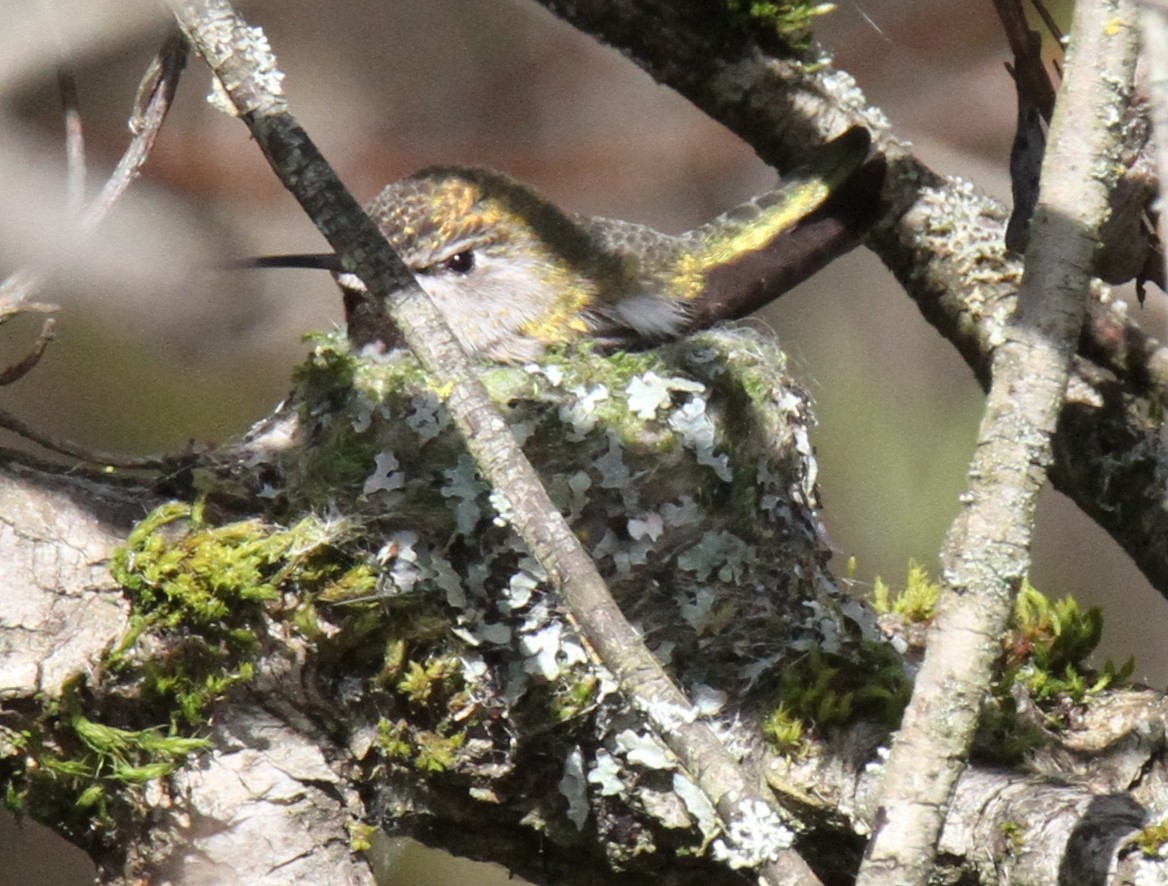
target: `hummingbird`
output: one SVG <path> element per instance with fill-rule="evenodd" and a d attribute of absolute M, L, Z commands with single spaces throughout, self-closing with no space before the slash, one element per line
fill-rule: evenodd
<path fill-rule="evenodd" d="M 491 363 L 537 362 L 547 348 L 590 339 L 603 349 L 639 349 L 672 340 L 720 321 L 741 318 L 782 294 L 861 241 L 882 210 L 880 196 L 886 165 L 882 155 L 872 156 L 869 131 L 856 126 L 821 147 L 773 189 L 686 233 L 670 236 L 638 223 L 568 214 L 538 192 L 505 175 L 482 168 L 451 166 L 430 167 L 387 187 L 365 209 L 441 312 L 469 355 Z M 247 259 L 244 266 L 318 268 L 332 271 L 343 292 L 349 338 L 358 347 L 378 342 L 390 349 L 403 344 L 399 331 L 355 275 L 344 271 L 336 254 L 299 254 Z"/>

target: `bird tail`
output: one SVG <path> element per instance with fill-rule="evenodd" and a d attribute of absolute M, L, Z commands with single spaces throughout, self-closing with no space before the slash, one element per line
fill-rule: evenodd
<path fill-rule="evenodd" d="M 856 126 L 822 147 L 807 164 L 787 176 L 780 187 L 759 197 L 692 232 L 691 237 L 696 246 L 689 273 L 698 272 L 702 281 L 695 298 L 687 306 L 688 330 L 702 329 L 722 320 L 740 318 L 769 303 L 861 243 L 884 209 L 881 194 L 888 166 L 882 154 L 870 155 L 870 134 Z"/>

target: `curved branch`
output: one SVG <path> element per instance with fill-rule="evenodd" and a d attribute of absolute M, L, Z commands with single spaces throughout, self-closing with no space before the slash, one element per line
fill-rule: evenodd
<path fill-rule="evenodd" d="M 849 75 L 820 58 L 812 68 L 763 47 L 764 37 L 709 11 L 708 3 L 690 0 L 538 0 L 544 6 L 574 26 L 618 48 L 658 80 L 671 87 L 748 142 L 764 160 L 781 170 L 792 168 L 811 142 L 820 142 L 852 125 L 867 125 L 890 164 L 885 193 L 890 212 L 871 234 L 869 244 L 896 276 L 925 318 L 957 348 L 984 387 L 988 383 L 990 362 L 1021 279 L 1021 262 L 1007 255 L 1004 246 L 1008 211 L 963 181 L 944 179 L 919 162 L 893 134 L 881 112 L 870 106 Z M 1073 429 L 1100 439 L 1132 441 L 1132 447 L 1100 458 L 1069 435 L 1072 426 L 1061 422 L 1055 438 L 1056 461 L 1050 472 L 1052 482 L 1113 536 L 1157 589 L 1168 597 L 1168 496 L 1163 485 L 1148 483 L 1149 474 L 1168 478 L 1168 448 L 1132 413 L 1156 414 L 1168 388 L 1168 360 L 1161 345 L 1137 329 L 1113 303 L 1092 302 L 1083 351 L 1118 382 L 1128 408 L 1122 409 L 1095 387 L 1099 375 L 1077 363 L 1075 378 L 1081 401 Z"/>

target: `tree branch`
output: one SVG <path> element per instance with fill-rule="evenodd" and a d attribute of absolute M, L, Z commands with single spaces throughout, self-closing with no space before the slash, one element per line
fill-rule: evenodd
<path fill-rule="evenodd" d="M 1020 586 L 1030 569 L 1030 548 L 1038 496 L 1053 454 L 1051 446 L 1089 296 L 1094 255 L 1116 181 L 1122 132 L 1117 124 L 1129 100 L 1136 55 L 1134 9 L 1123 0 L 1077 3 L 1065 75 L 1056 103 L 1017 307 L 994 354 L 992 382 L 962 510 L 951 529 L 944 550 L 945 586 L 909 707 L 893 744 L 886 770 L 878 824 L 857 881 L 862 886 L 894 880 L 905 884 L 927 884 L 951 792 L 968 756 L 983 700 L 1002 654 L 1001 643 Z"/>
<path fill-rule="evenodd" d="M 790 168 L 806 152 L 808 141 L 821 141 L 851 125 L 867 125 L 890 164 L 885 194 L 890 210 L 868 242 L 897 278 L 925 318 L 956 347 L 983 385 L 988 384 L 990 362 L 1021 279 L 1022 264 L 1003 249 L 1008 211 L 963 181 L 943 179 L 914 158 L 891 133 L 882 112 L 869 106 L 852 79 L 822 57 L 811 67 L 763 45 L 766 37 L 716 15 L 696 0 L 538 0 L 544 6 L 574 26 L 621 50 L 658 80 L 671 87 L 748 142 L 764 160 L 781 170 Z M 1105 371 L 1102 376 L 1082 362 L 1075 364 L 1075 417 L 1063 416 L 1054 442 L 1057 461 L 1051 468 L 1051 481 L 1115 538 L 1158 591 L 1168 597 L 1168 500 L 1162 480 L 1168 477 L 1168 451 L 1147 415 L 1156 414 L 1168 388 L 1168 360 L 1162 347 L 1127 319 L 1120 307 L 1109 301 L 1092 301 L 1083 350 Z M 1084 439 L 1120 441 L 1128 445 L 1099 458 L 1099 451 L 1079 446 Z"/>

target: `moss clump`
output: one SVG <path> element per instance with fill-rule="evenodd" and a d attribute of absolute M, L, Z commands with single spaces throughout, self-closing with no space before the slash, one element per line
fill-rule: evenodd
<path fill-rule="evenodd" d="M 893 615 L 898 616 L 911 623 L 929 623 L 935 614 L 936 606 L 940 596 L 940 584 L 931 578 L 926 569 L 914 560 L 910 560 L 904 588 L 894 592 L 882 578 L 876 577 L 870 601 L 878 615 Z"/>
<path fill-rule="evenodd" d="M 1146 858 L 1163 858 L 1165 847 L 1168 842 L 1168 818 L 1143 827 L 1136 835 L 1133 842 Z"/>
<path fill-rule="evenodd" d="M 204 739 L 179 735 L 173 728 L 126 729 L 101 723 L 82 713 L 83 677 L 78 677 L 65 685 L 61 698 L 46 707 L 34 728 L 6 735 L 5 771 L 0 771 L 5 783 L 5 804 L 10 811 L 53 823 L 54 827 L 81 840 L 93 840 L 111 832 L 115 821 L 142 816 L 146 811 L 137 806 L 141 787 L 178 769 L 190 755 L 208 746 Z"/>
<path fill-rule="evenodd" d="M 420 729 L 403 719 L 392 721 L 386 718 L 379 720 L 377 745 L 387 759 L 411 763 L 417 769 L 423 772 L 441 772 L 450 768 L 454 763 L 458 751 L 466 742 L 468 735 L 467 730 L 457 730 L 445 735 L 440 731 Z"/>
<path fill-rule="evenodd" d="M 762 726 L 764 734 L 772 746 L 779 753 L 788 756 L 796 756 L 805 747 L 806 733 L 806 726 L 803 719 L 791 713 L 785 705 L 781 703 L 764 719 Z"/>
<path fill-rule="evenodd" d="M 1012 627 L 1004 643 L 1006 657 L 1002 681 L 1008 689 L 1016 683 L 1022 683 L 1032 698 L 1041 705 L 1054 702 L 1080 704 L 1088 697 L 1127 681 L 1134 668 L 1134 658 L 1117 667 L 1109 659 L 1099 670 L 1087 667 L 1087 660 L 1097 647 L 1102 634 L 1103 618 L 1098 606 L 1084 610 L 1070 595 L 1053 601 L 1039 592 L 1026 580 L 1016 600 Z"/>
<path fill-rule="evenodd" d="M 1126 683 L 1134 668 L 1133 659 L 1118 667 L 1109 660 L 1100 668 L 1089 667 L 1087 661 L 1100 641 L 1103 624 L 1101 612 L 1096 606 L 1084 610 L 1070 595 L 1056 600 L 1046 597 L 1024 579 L 1016 600 L 1010 626 L 1002 642 L 1003 656 L 1002 670 L 982 711 L 976 742 L 979 752 L 1003 763 L 1016 763 L 1049 739 L 1048 731 L 1062 729 L 1072 708 L 1085 702 L 1091 696 Z M 871 600 L 874 609 L 882 616 L 894 616 L 908 624 L 928 624 L 934 616 L 941 588 L 917 562 L 911 561 L 904 590 L 894 591 L 883 581 L 877 578 Z M 1042 716 L 1042 721 L 1021 722 L 1017 701 L 1019 691 Z"/>
<path fill-rule="evenodd" d="M 822 2 L 761 2 L 757 0 L 724 0 L 727 9 L 736 16 L 746 19 L 753 27 L 779 39 L 782 43 L 799 52 L 808 50 L 811 40 L 811 30 L 816 18 L 835 11 L 835 4 Z"/>
<path fill-rule="evenodd" d="M 773 711 L 764 722 L 764 731 L 778 750 L 790 754 L 813 728 L 820 733 L 858 719 L 869 719 L 882 723 L 890 730 L 896 726 L 909 698 L 911 685 L 901 657 L 885 642 L 863 641 L 852 654 L 845 656 L 814 648 L 782 670 L 776 695 L 779 700 Z"/>
<path fill-rule="evenodd" d="M 130 628 L 123 640 L 107 655 L 104 665 L 114 677 L 135 682 L 143 700 L 174 727 L 197 728 L 205 723 L 207 708 L 238 682 L 251 680 L 260 647 L 262 616 L 289 591 L 302 592 L 306 600 L 318 594 L 370 593 L 376 581 L 368 566 L 339 555 L 334 544 L 348 530 L 341 524 L 307 516 L 286 529 L 255 519 L 212 525 L 207 521 L 202 504 L 171 503 L 158 508 L 135 528 L 124 547 L 116 551 L 110 569 L 132 601 Z M 139 641 L 148 634 L 162 639 L 166 652 L 158 656 L 144 651 Z M 310 611 L 299 622 L 311 629 Z"/>

